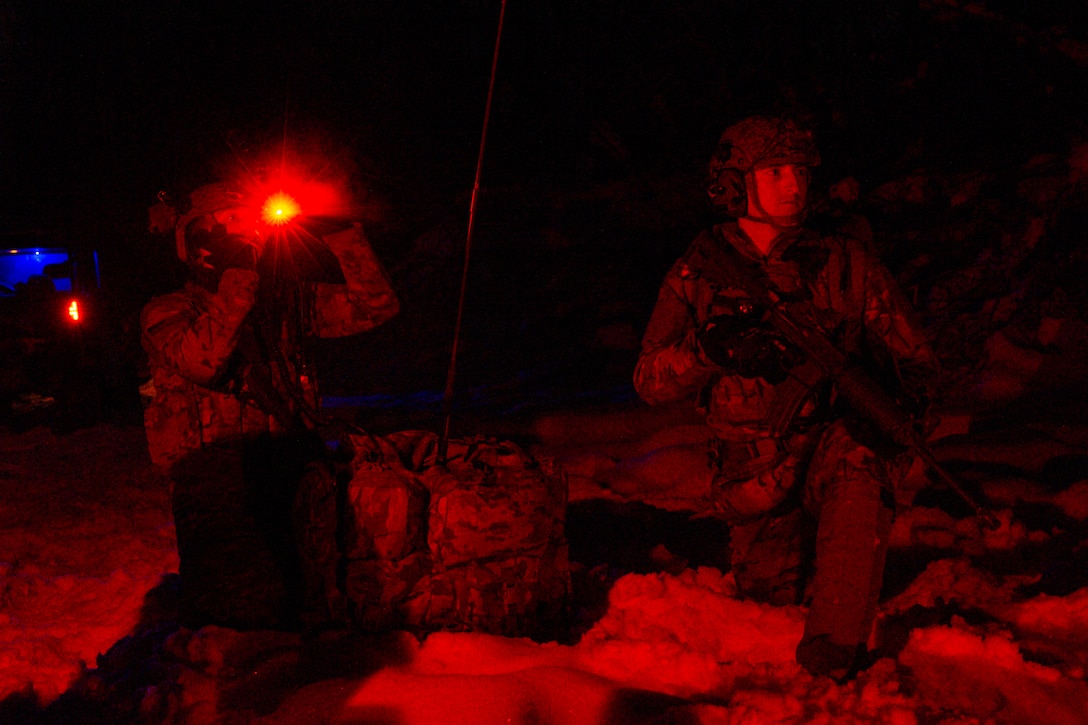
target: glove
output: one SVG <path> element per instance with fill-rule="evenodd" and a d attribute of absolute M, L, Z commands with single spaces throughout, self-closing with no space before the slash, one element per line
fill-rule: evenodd
<path fill-rule="evenodd" d="M 786 380 L 789 370 L 803 361 L 803 355 L 800 350 L 777 332 L 754 328 L 741 335 L 736 342 L 733 352 L 733 366 L 739 376 L 750 379 L 761 378 L 772 384 L 778 384 Z"/>
<path fill-rule="evenodd" d="M 728 369 L 732 369 L 736 366 L 735 351 L 742 336 L 758 326 L 764 311 L 745 297 L 717 297 L 715 301 L 715 307 L 727 311 L 708 318 L 697 332 L 698 345 L 705 357 L 714 363 Z"/>
<path fill-rule="evenodd" d="M 921 386 L 910 386 L 905 383 L 902 393 L 897 397 L 897 401 L 902 409 L 911 417 L 915 431 L 922 440 L 927 440 L 940 424 L 940 417 L 933 412 L 928 395 Z"/>
<path fill-rule="evenodd" d="M 235 234 L 228 234 L 223 226 L 217 224 L 209 230 L 198 229 L 191 233 L 191 247 L 197 250 L 202 266 L 219 271 L 227 269 L 237 269 L 256 270 L 259 253 L 259 247 L 248 238 Z"/>
<path fill-rule="evenodd" d="M 229 235 L 224 237 L 221 245 L 217 250 L 217 256 L 223 269 L 242 269 L 256 271 L 260 249 L 248 240 L 238 235 Z"/>
<path fill-rule="evenodd" d="M 699 348 L 705 357 L 715 364 L 730 369 L 734 367 L 733 352 L 739 336 L 744 330 L 748 329 L 748 322 L 737 316 L 729 314 L 724 314 L 711 317 L 704 323 L 697 333 L 697 339 Z"/>

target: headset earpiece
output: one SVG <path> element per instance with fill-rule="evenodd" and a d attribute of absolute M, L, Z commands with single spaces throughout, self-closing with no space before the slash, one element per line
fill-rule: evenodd
<path fill-rule="evenodd" d="M 743 173 L 736 169 L 722 166 L 712 180 L 708 187 L 708 193 L 715 208 L 722 211 L 732 217 L 738 218 L 744 216 L 747 211 L 747 192 Z"/>

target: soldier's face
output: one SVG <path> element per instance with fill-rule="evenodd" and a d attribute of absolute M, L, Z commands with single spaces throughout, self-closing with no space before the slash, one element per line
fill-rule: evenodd
<path fill-rule="evenodd" d="M 807 199 L 809 184 L 809 168 L 803 165 L 785 164 L 759 168 L 752 172 L 752 184 L 748 187 L 749 201 L 749 210 L 762 209 L 764 213 L 772 217 L 794 217 L 803 213 Z"/>

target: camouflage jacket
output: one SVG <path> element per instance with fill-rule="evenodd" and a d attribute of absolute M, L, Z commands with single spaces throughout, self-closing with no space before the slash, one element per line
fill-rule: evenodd
<path fill-rule="evenodd" d="M 644 337 L 634 376 L 636 391 L 650 404 L 695 398 L 705 413 L 708 424 L 719 439 L 746 442 L 775 434 L 772 419 L 779 413 L 785 388 L 801 388 L 793 377 L 779 384 L 726 371 L 705 356 L 696 338 L 707 318 L 737 309 L 738 300 L 748 299 L 745 291 L 725 280 L 709 279 L 696 262 L 700 255 L 722 254 L 722 245 L 730 244 L 747 259 L 758 262 L 770 281 L 787 298 L 806 299 L 827 336 L 848 354 L 871 360 L 896 374 L 910 388 L 921 386 L 923 395 L 936 369 L 936 359 L 908 304 L 887 269 L 855 241 L 846 237 L 822 235 L 805 230 L 780 237 L 764 259 L 735 223 L 716 226 L 713 233 L 700 236 L 670 270 L 663 283 Z M 798 415 L 809 415 L 818 404 L 812 380 L 806 382 L 801 394 L 809 399 L 791 402 L 787 409 Z"/>
<path fill-rule="evenodd" d="M 262 346 L 244 343 L 255 338 L 259 279 L 256 271 L 226 269 L 214 293 L 191 281 L 179 291 L 151 299 L 142 312 L 142 344 L 148 356 L 153 391 L 145 412 L 145 425 L 152 461 L 166 468 L 188 452 L 211 444 L 246 439 L 285 428 L 284 418 L 298 413 L 299 401 L 283 388 L 307 391 L 305 371 L 297 371 L 293 352 L 300 340 L 278 316 L 277 352 L 264 355 L 277 360 L 255 360 L 252 351 Z M 307 283 L 312 312 L 303 335 L 338 337 L 366 331 L 395 316 L 400 305 L 384 270 L 358 226 L 323 238 L 339 262 L 346 284 Z M 281 411 L 259 402 L 277 397 Z M 273 388 L 280 395 L 268 395 Z"/>

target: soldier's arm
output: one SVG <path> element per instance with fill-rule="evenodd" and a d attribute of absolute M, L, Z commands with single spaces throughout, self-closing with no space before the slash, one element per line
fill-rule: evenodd
<path fill-rule="evenodd" d="M 340 337 L 370 330 L 395 316 L 399 310 L 399 301 L 384 269 L 366 238 L 360 225 L 356 224 L 353 228 L 325 236 L 323 240 L 338 258 L 346 284 L 318 284 L 316 292 L 316 323 L 314 332 L 321 337 Z"/>
<path fill-rule="evenodd" d="M 142 312 L 142 343 L 150 358 L 155 362 L 198 384 L 208 385 L 223 371 L 237 343 L 242 322 L 254 304 L 258 279 L 256 272 L 239 269 L 229 269 L 224 271 L 216 293 L 207 297 L 207 306 L 203 309 L 181 295 L 170 295 L 152 300 Z"/>
<path fill-rule="evenodd" d="M 699 391 L 719 369 L 701 354 L 696 338 L 696 320 L 691 305 L 682 297 L 680 279 L 672 272 L 661 287 L 656 305 L 643 338 L 641 351 L 634 374 L 634 386 L 639 395 L 648 403 L 655 404 L 679 400 L 692 395 Z"/>
<path fill-rule="evenodd" d="M 936 356 L 917 316 L 886 267 L 870 255 L 865 254 L 865 291 L 864 328 L 870 347 L 884 352 L 895 367 L 903 383 L 914 392 L 931 398 L 939 366 Z"/>

